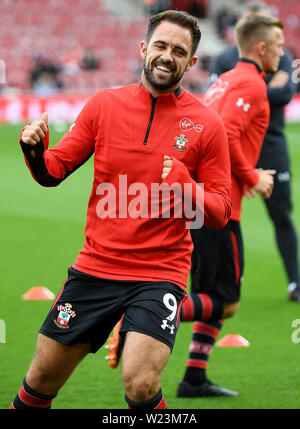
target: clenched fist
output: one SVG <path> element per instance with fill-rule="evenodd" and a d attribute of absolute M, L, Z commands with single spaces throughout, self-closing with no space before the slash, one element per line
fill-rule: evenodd
<path fill-rule="evenodd" d="M 48 127 L 48 112 L 43 112 L 40 120 L 33 121 L 31 124 L 26 126 L 22 134 L 22 140 L 23 142 L 32 146 L 35 146 L 40 140 L 44 139 L 47 133 Z"/>
<path fill-rule="evenodd" d="M 249 189 L 246 190 L 245 197 L 249 199 L 249 198 L 254 197 L 258 194 L 261 194 L 264 199 L 266 199 L 270 198 L 273 190 L 274 184 L 274 175 L 276 174 L 276 170 L 270 170 L 256 169 L 257 174 L 258 172 L 259 179 L 257 183 L 253 188 Z"/>

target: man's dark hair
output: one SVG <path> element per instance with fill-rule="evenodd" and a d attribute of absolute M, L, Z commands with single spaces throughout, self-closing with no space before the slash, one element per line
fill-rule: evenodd
<path fill-rule="evenodd" d="M 256 13 L 253 13 L 249 15 L 244 17 L 239 20 L 235 27 L 235 36 L 240 52 L 244 53 L 249 51 L 256 42 L 261 40 L 269 44 L 270 31 L 273 27 L 277 27 L 283 30 L 284 27 L 282 22 L 277 18 L 270 16 L 261 15 Z"/>
<path fill-rule="evenodd" d="M 191 32 L 193 42 L 192 47 L 191 57 L 194 55 L 198 47 L 201 37 L 201 32 L 199 27 L 197 18 L 191 15 L 184 11 L 171 10 L 167 10 L 151 17 L 149 21 L 146 38 L 147 43 L 149 42 L 156 28 L 164 21 L 170 22 L 178 25 L 184 28 L 188 28 Z"/>

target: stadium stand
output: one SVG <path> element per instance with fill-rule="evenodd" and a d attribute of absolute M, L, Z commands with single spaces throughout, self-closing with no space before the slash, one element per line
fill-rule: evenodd
<path fill-rule="evenodd" d="M 60 77 L 62 84 L 61 91 L 78 93 L 93 92 L 101 87 L 118 85 L 121 80 L 123 84 L 136 80 L 136 75 L 139 65 L 139 55 L 136 44 L 138 39 L 144 35 L 145 24 L 144 20 L 128 21 L 109 16 L 99 0 L 45 0 L 42 4 L 37 0 L 1 0 L 0 33 L 1 57 L 5 60 L 8 85 L 26 90 L 29 86 L 31 72 L 35 65 L 35 58 L 46 59 L 54 64 L 58 64 L 61 70 Z M 100 67 L 95 70 L 84 70 L 81 66 L 81 60 L 86 49 L 91 49 L 100 59 Z"/>
<path fill-rule="evenodd" d="M 285 26 L 285 32 L 286 46 L 293 54 L 295 58 L 300 58 L 300 2 L 297 0 L 289 0 L 288 7 L 286 1 L 282 0 L 266 0 L 266 2 L 272 7 L 274 15 L 278 15 L 283 22 Z"/>
<path fill-rule="evenodd" d="M 286 48 L 293 54 L 295 58 L 300 58 L 300 4 L 299 0 L 289 0 L 287 8 L 287 2 L 284 0 L 264 0 L 271 8 L 271 12 L 274 16 L 278 16 L 283 22 L 285 26 L 285 30 Z M 233 27 L 239 15 L 239 8 L 244 2 L 236 0 L 235 2 L 226 2 L 226 6 L 224 5 L 220 7 L 216 14 L 216 24 L 217 30 L 221 36 L 225 39 L 228 44 L 233 44 L 235 43 L 233 35 Z"/>
<path fill-rule="evenodd" d="M 90 94 L 102 88 L 122 85 L 136 81 L 139 77 L 142 64 L 139 53 L 138 44 L 144 37 L 148 16 L 139 16 L 134 19 L 118 15 L 105 7 L 107 2 L 98 0 L 44 0 L 41 6 L 40 0 L 0 0 L 1 5 L 0 24 L 0 42 L 1 50 L 0 57 L 5 61 L 6 67 L 7 84 L 11 88 L 15 88 L 23 92 L 31 92 L 41 95 L 48 95 L 55 92 L 71 94 Z M 207 77 L 206 62 L 205 56 L 198 68 L 190 74 L 187 84 L 191 89 L 200 90 L 199 83 Z M 82 62 L 87 51 L 92 54 L 99 64 L 97 68 L 85 69 Z"/>
<path fill-rule="evenodd" d="M 1 11 L 0 18 L 0 59 L 5 61 L 7 85 L 1 90 L 6 93 L 13 88 L 15 92 L 32 93 L 39 95 L 64 94 L 91 94 L 105 87 L 113 87 L 134 82 L 139 78 L 142 65 L 138 47 L 139 41 L 143 39 L 151 7 L 159 11 L 168 8 L 182 8 L 191 12 L 198 11 L 204 38 L 201 43 L 198 66 L 185 76 L 184 85 L 193 92 L 202 92 L 207 88 L 208 67 L 212 56 L 218 53 L 215 47 L 224 48 L 225 43 L 232 43 L 232 25 L 225 19 L 224 29 L 218 34 L 215 26 L 216 18 L 224 4 L 218 0 L 142 0 L 45 0 L 41 4 L 40 0 L 0 0 Z M 300 5 L 298 0 L 290 0 L 288 10 L 284 6 L 284 0 L 266 0 L 280 16 L 286 25 L 287 46 L 298 59 L 300 54 L 300 34 L 299 27 Z M 238 0 L 227 1 L 225 6 L 244 3 Z M 90 65 L 88 68 L 86 59 Z"/>

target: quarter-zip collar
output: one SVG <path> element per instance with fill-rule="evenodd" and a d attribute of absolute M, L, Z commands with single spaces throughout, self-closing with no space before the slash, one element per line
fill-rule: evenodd
<path fill-rule="evenodd" d="M 239 59 L 238 62 L 248 63 L 251 64 L 255 65 L 255 66 L 260 74 L 261 72 L 262 74 L 262 70 L 261 67 L 254 61 L 243 57 Z"/>
<path fill-rule="evenodd" d="M 182 86 L 180 86 L 174 91 L 170 93 L 164 94 L 160 94 L 156 97 L 153 97 L 150 91 L 143 86 L 141 80 L 137 86 L 137 90 L 136 95 L 143 98 L 147 104 L 151 101 L 151 110 L 148 123 L 146 128 L 145 135 L 143 143 L 146 147 L 149 137 L 153 121 L 157 105 L 158 104 L 175 104 L 177 100 L 180 96 L 182 94 L 183 90 Z"/>
<path fill-rule="evenodd" d="M 148 122 L 145 129 L 145 136 L 142 142 L 145 146 L 147 146 L 151 129 L 158 105 L 176 105 L 177 100 L 179 99 L 184 92 L 184 90 L 181 85 L 174 91 L 167 94 L 160 94 L 156 97 L 154 97 L 149 90 L 145 87 L 141 81 L 136 85 L 136 96 L 145 102 L 145 106 L 149 106 L 149 102 L 151 105 L 151 109 Z"/>
<path fill-rule="evenodd" d="M 176 100 L 183 92 L 183 87 L 180 85 L 175 91 L 165 94 L 160 94 L 156 97 L 153 97 L 150 91 L 146 88 L 145 87 L 141 81 L 140 81 L 138 85 L 138 88 L 141 92 L 141 94 L 147 94 L 147 96 L 148 98 L 150 94 L 151 99 L 156 99 L 163 102 L 163 101 L 167 101 Z"/>

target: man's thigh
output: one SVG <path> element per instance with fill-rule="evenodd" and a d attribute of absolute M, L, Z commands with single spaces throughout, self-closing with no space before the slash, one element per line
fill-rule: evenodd
<path fill-rule="evenodd" d="M 142 402 L 148 400 L 158 393 L 160 386 L 161 374 L 167 362 L 174 344 L 177 331 L 179 324 L 181 307 L 186 296 L 185 292 L 178 286 L 170 282 L 160 281 L 162 282 L 142 282 L 128 290 L 125 303 L 124 319 L 120 330 L 121 338 L 125 343 L 122 355 L 122 371 L 125 393 L 130 400 Z"/>
<path fill-rule="evenodd" d="M 89 344 L 78 344 L 71 346 L 65 345 L 42 334 L 39 334 L 34 358 L 32 363 L 26 376 L 26 380 L 30 387 L 42 394 L 55 394 L 64 384 L 79 363 L 86 355 L 90 350 Z"/>
<path fill-rule="evenodd" d="M 164 343 L 148 335 L 137 332 L 128 331 L 126 334 L 124 347 L 122 357 L 122 374 L 126 396 L 132 400 L 139 400 L 144 401 L 153 397 L 160 389 L 161 376 L 164 368 L 169 358 L 171 351 L 170 347 Z"/>
<path fill-rule="evenodd" d="M 160 377 L 161 373 L 169 358 L 171 350 L 166 344 L 148 335 L 135 332 L 127 332 L 122 357 L 122 372 L 128 374 L 141 374 L 142 377 L 147 373 L 147 377 L 152 378 Z"/>
<path fill-rule="evenodd" d="M 277 153 L 263 153 L 260 158 L 258 166 L 265 169 L 275 169 L 276 173 L 274 177 L 274 186 L 272 194 L 270 198 L 264 200 L 270 216 L 275 222 L 285 221 L 285 219 L 289 217 L 289 214 L 292 208 L 291 195 L 291 173 L 289 155 L 286 146 L 284 151 Z"/>

